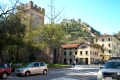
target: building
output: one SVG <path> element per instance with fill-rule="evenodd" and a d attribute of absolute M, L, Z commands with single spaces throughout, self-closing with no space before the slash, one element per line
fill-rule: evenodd
<path fill-rule="evenodd" d="M 118 39 L 111 35 L 103 34 L 103 35 L 95 37 L 94 38 L 94 43 L 100 44 L 103 48 L 104 50 L 103 54 L 102 52 L 101 55 L 100 54 L 101 58 L 101 59 L 106 60 L 107 60 L 111 57 L 114 57 L 119 56 L 120 58 L 120 41 Z"/>
<path fill-rule="evenodd" d="M 19 15 L 19 12 L 21 16 L 22 15 L 21 19 L 23 22 L 23 24 L 25 24 L 27 28 L 28 31 L 30 27 L 36 27 L 36 26 L 44 24 L 45 9 L 40 7 L 39 7 L 31 1 L 27 2 L 29 3 L 19 5 L 18 7 L 17 5 L 17 10 L 16 14 L 18 13 Z M 31 45 L 28 45 L 20 49 L 18 55 L 19 55 L 17 59 L 18 60 L 22 62 L 33 61 L 42 61 L 47 62 L 48 60 L 48 54 L 45 53 L 45 50 L 40 50 L 40 49 L 36 47 L 32 47 Z M 8 53 L 5 55 L 4 53 L 5 59 L 4 57 L 4 61 L 12 60 L 15 61 L 16 57 L 16 55 L 15 57 L 12 51 L 12 50 L 11 48 L 12 56 L 11 54 L 9 57 Z M 10 56 L 13 58 L 11 59 L 10 60 Z M 7 54 L 8 56 L 7 58 L 6 56 Z"/>
<path fill-rule="evenodd" d="M 75 60 L 77 64 L 90 64 L 95 62 L 95 61 L 100 59 L 100 55 L 98 53 L 98 49 L 94 47 L 87 43 L 82 43 L 78 44 L 64 44 L 60 46 L 63 48 L 62 57 L 62 63 L 68 63 L 68 61 L 71 65 Z"/>
<path fill-rule="evenodd" d="M 30 24 L 33 25 L 39 25 L 44 24 L 44 22 L 45 10 L 46 9 L 39 7 L 31 1 L 29 1 L 29 2 L 25 4 L 21 4 L 20 6 L 17 6 L 17 12 L 22 12 L 26 15 L 24 16 L 29 16 L 28 19 L 30 16 L 30 21 L 31 19 Z"/>

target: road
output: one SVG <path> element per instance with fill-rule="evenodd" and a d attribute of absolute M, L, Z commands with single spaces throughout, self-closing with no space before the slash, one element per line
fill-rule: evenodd
<path fill-rule="evenodd" d="M 80 66 L 82 65 L 78 65 L 75 67 L 68 68 L 56 69 L 49 69 L 48 74 L 46 75 L 41 75 L 43 74 L 39 75 L 34 75 L 27 77 L 17 77 L 13 72 L 13 74 L 9 76 L 7 80 L 96 80 L 97 71 L 98 71 L 100 66 L 99 65 L 95 66 L 97 65 L 84 65 Z"/>

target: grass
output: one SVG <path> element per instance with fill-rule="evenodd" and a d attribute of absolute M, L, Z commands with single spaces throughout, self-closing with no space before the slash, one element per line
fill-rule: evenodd
<path fill-rule="evenodd" d="M 70 65 L 60 64 L 51 64 L 53 65 L 48 65 L 48 68 L 61 68 L 68 67 Z"/>

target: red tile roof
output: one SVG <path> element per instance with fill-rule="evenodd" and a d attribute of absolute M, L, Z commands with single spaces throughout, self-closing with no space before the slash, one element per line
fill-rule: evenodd
<path fill-rule="evenodd" d="M 81 44 L 64 44 L 60 46 L 63 48 L 76 48 Z"/>

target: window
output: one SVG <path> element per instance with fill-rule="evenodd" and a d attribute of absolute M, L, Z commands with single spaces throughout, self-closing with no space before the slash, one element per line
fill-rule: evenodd
<path fill-rule="evenodd" d="M 111 50 L 109 50 L 109 53 L 111 53 Z"/>
<path fill-rule="evenodd" d="M 81 47 L 84 48 L 84 46 Z"/>
<path fill-rule="evenodd" d="M 110 41 L 110 38 L 108 38 L 108 41 Z"/>
<path fill-rule="evenodd" d="M 82 51 L 80 51 L 80 55 L 82 55 Z"/>
<path fill-rule="evenodd" d="M 35 67 L 39 67 L 39 63 L 34 63 L 33 66 Z"/>
<path fill-rule="evenodd" d="M 82 46 L 82 48 L 86 48 L 86 46 Z"/>
<path fill-rule="evenodd" d="M 45 66 L 45 63 L 40 63 L 40 66 Z"/>
<path fill-rule="evenodd" d="M 110 47 L 110 43 L 109 42 L 108 47 Z"/>
<path fill-rule="evenodd" d="M 64 52 L 64 55 L 66 55 L 66 52 Z"/>
<path fill-rule="evenodd" d="M 94 51 L 93 54 L 94 56 Z"/>
<path fill-rule="evenodd" d="M 75 51 L 75 55 L 77 55 L 77 51 Z"/>
<path fill-rule="evenodd" d="M 86 55 L 88 55 L 88 51 L 86 51 Z"/>
<path fill-rule="evenodd" d="M 66 50 L 66 48 L 63 49 Z"/>
<path fill-rule="evenodd" d="M 6 64 L 4 64 L 4 67 L 7 68 L 9 66 Z"/>
<path fill-rule="evenodd" d="M 96 55 L 96 51 L 94 54 Z"/>
<path fill-rule="evenodd" d="M 102 37 L 102 42 L 104 42 L 104 39 Z"/>
<path fill-rule="evenodd" d="M 4 64 L 0 64 L 0 68 L 3 68 L 4 66 Z"/>
<path fill-rule="evenodd" d="M 104 47 L 104 44 L 102 44 L 102 47 Z"/>
<path fill-rule="evenodd" d="M 71 51 L 70 50 L 70 55 L 72 55 Z"/>
<path fill-rule="evenodd" d="M 96 42 L 98 42 L 98 39 L 96 39 Z"/>
<path fill-rule="evenodd" d="M 92 55 L 92 51 L 90 51 L 90 55 Z"/>

